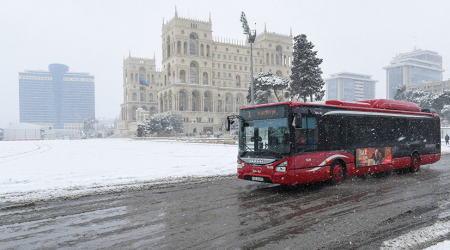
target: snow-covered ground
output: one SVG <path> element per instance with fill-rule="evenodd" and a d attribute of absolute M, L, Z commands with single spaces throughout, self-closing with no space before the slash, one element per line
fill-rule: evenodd
<path fill-rule="evenodd" d="M 189 143 L 173 141 L 161 141 L 118 139 L 96 139 L 92 140 L 56 140 L 34 141 L 0 141 L 0 206 L 8 206 L 14 203 L 27 203 L 58 198 L 72 198 L 86 195 L 135 189 L 162 183 L 180 181 L 194 177 L 208 177 L 220 175 L 231 175 L 236 173 L 236 164 L 237 146 L 231 145 Z M 423 239 L 415 239 L 417 243 L 436 238 L 448 233 L 450 225 L 445 223 L 418 230 L 412 237 L 408 234 L 384 243 L 384 247 L 397 246 L 409 247 L 406 243 L 419 234 L 425 235 Z M 448 249 L 450 242 L 445 241 L 428 249 Z M 450 147 L 442 142 L 442 154 L 450 154 Z"/>
<path fill-rule="evenodd" d="M 227 175 L 236 173 L 236 167 L 237 145 L 204 144 L 169 141 L 133 140 L 129 139 L 94 139 L 92 140 L 56 140 L 34 141 L 0 141 L 0 205 L 7 203 L 26 203 L 41 200 L 69 197 L 75 197 L 83 195 L 122 190 L 126 188 L 134 188 L 151 183 L 160 182 L 175 181 L 180 177 Z"/>

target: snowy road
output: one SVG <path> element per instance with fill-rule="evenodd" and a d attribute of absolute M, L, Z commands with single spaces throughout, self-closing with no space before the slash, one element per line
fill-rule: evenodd
<path fill-rule="evenodd" d="M 215 178 L 198 177 L 186 182 L 149 187 L 145 190 L 84 197 L 78 199 L 43 202 L 38 201 L 24 206 L 4 208 L 0 210 L 0 246 L 7 249 L 64 248 L 91 249 L 218 249 L 280 249 L 422 249 L 449 237 L 450 201 L 450 155 L 444 155 L 439 163 L 423 166 L 417 174 L 394 174 L 378 179 L 369 177 L 365 180 L 358 178 L 347 179 L 342 185 L 335 187 L 324 184 L 318 184 L 290 189 L 274 185 L 238 180 L 233 177 Z"/>

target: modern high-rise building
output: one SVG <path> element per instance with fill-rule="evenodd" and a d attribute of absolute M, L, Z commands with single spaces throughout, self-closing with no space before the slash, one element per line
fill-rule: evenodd
<path fill-rule="evenodd" d="M 49 71 L 35 70 L 26 70 L 23 72 L 19 72 L 19 92 L 20 114 L 20 122 L 36 124 L 49 128 L 72 131 L 76 134 L 83 127 L 85 118 L 95 118 L 95 86 L 94 77 L 88 73 L 83 73 L 69 72 L 69 67 L 62 64 L 49 64 Z"/>
<path fill-rule="evenodd" d="M 434 82 L 442 81 L 442 72 L 444 72 L 442 65 L 442 57 L 436 52 L 427 50 L 415 49 L 413 50 L 415 51 L 399 54 L 391 61 L 389 66 L 383 67 L 386 71 L 386 91 L 388 99 L 394 99 L 395 91 L 398 86 L 404 85 L 408 86 L 421 84 L 429 81 Z"/>
<path fill-rule="evenodd" d="M 361 74 L 346 72 L 331 74 L 331 78 L 324 79 L 326 83 L 326 100 L 354 101 L 357 101 L 371 99 L 375 99 L 375 83 L 379 81 L 375 80 L 372 80 L 370 75 Z"/>
<path fill-rule="evenodd" d="M 248 106 L 247 95 L 251 80 L 250 69 L 251 65 L 250 44 L 246 42 L 232 39 L 213 37 L 213 33 L 211 17 L 206 21 L 180 17 L 176 11 L 174 18 L 162 24 L 162 66 L 161 70 L 155 70 L 155 59 L 134 58 L 130 57 L 123 61 L 123 86 L 124 100 L 121 111 L 121 120 L 118 124 L 119 129 L 132 130 L 128 125 L 136 121 L 136 111 L 139 107 L 151 114 L 157 113 L 163 114 L 170 113 L 183 116 L 185 126 L 184 133 L 214 133 L 221 130 L 228 115 L 237 114 L 241 107 Z M 253 47 L 253 75 L 263 72 L 271 72 L 275 75 L 289 79 L 291 71 L 293 44 L 292 32 L 288 35 L 273 33 L 265 30 L 257 34 Z"/>

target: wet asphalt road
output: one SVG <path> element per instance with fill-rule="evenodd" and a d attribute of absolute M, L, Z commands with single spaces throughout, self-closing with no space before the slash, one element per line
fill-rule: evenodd
<path fill-rule="evenodd" d="M 438 221 L 450 220 L 450 155 L 444 156 L 437 164 L 421 166 L 421 171 L 415 174 L 399 174 L 393 173 L 381 178 L 348 178 L 341 186 L 331 186 L 325 183 L 288 188 L 275 185 L 240 180 L 233 178 L 198 180 L 193 183 L 174 184 L 148 190 L 85 197 L 77 199 L 35 203 L 31 205 L 0 210 L 0 249 L 256 249 L 379 249 L 383 242 L 419 228 L 431 225 Z M 420 249 L 432 243 L 427 243 L 410 248 Z"/>

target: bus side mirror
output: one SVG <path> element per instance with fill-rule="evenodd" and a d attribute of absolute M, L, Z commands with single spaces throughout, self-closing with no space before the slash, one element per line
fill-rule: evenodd
<path fill-rule="evenodd" d="M 302 115 L 300 114 L 296 114 L 293 119 L 293 121 L 292 125 L 296 128 L 302 128 Z"/>
<path fill-rule="evenodd" d="M 226 130 L 229 131 L 230 131 L 231 125 L 234 124 L 235 121 L 231 118 L 229 117 L 227 117 L 227 123 Z"/>

